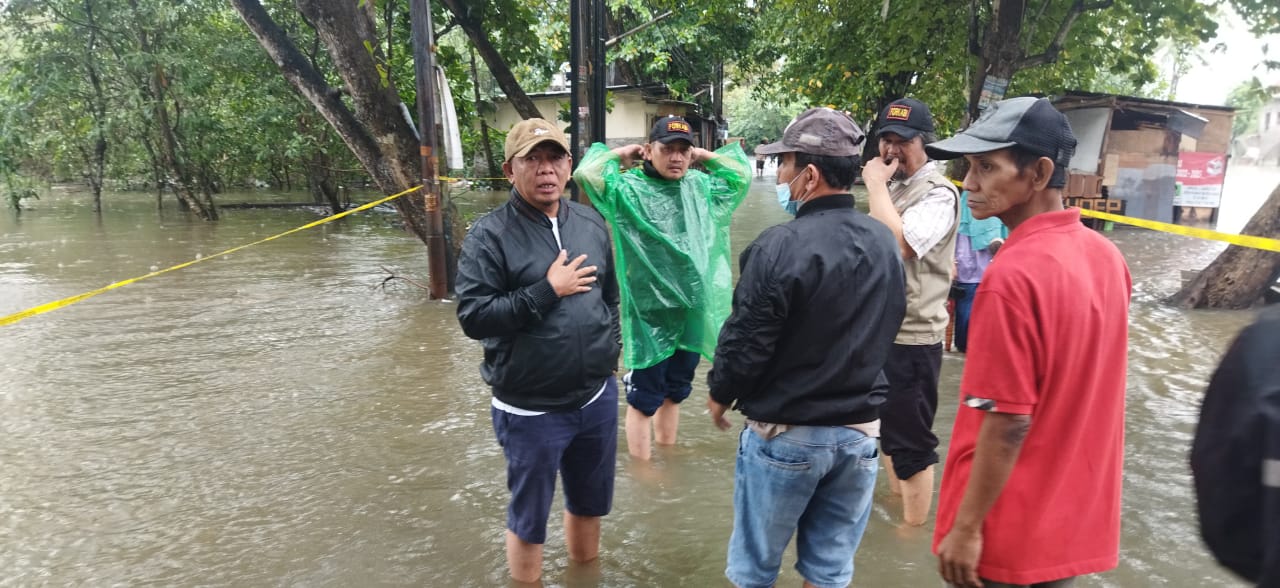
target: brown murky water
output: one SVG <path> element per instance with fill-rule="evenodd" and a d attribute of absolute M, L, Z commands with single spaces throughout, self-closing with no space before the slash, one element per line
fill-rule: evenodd
<path fill-rule="evenodd" d="M 371 212 L 116 290 L 0 330 L 0 585 L 505 585 L 501 542 L 506 494 L 501 456 L 488 421 L 488 394 L 478 374 L 479 346 L 460 333 L 451 303 L 427 301 L 423 292 L 403 285 L 381 292 L 382 265 L 419 278 L 425 270 L 425 249 L 400 231 L 393 214 Z M 1205 553 L 1198 538 L 1185 459 L 1204 383 L 1231 336 L 1252 317 L 1249 313 L 1180 312 L 1157 303 L 1176 286 L 1177 271 L 1212 260 L 1220 246 L 1146 231 L 1112 232 L 1134 272 L 1123 551 L 1120 569 L 1085 580 L 1083 586 L 1237 586 Z M 54 193 L 20 215 L 0 213 L 0 316 L 265 237 L 315 219 L 301 210 L 232 210 L 214 225 L 154 211 L 149 194 L 109 194 L 100 221 L 80 194 Z M 730 526 L 735 435 L 715 431 L 701 406 L 706 384 L 699 378 L 676 449 L 659 453 L 652 466 L 638 467 L 621 455 L 614 512 L 605 522 L 602 562 L 592 569 L 569 568 L 556 516 L 547 549 L 547 585 L 720 586 Z M 905 532 L 894 526 L 898 507 L 883 488 L 856 563 L 855 586 L 938 586 L 927 531 Z M 756 182 L 732 229 L 739 250 L 764 227 L 784 220 L 769 179 Z M 947 442 L 963 355 L 946 356 L 938 430 Z M 466 210 L 485 210 L 505 196 L 472 192 L 458 195 Z M 788 559 L 781 584 L 799 585 Z"/>

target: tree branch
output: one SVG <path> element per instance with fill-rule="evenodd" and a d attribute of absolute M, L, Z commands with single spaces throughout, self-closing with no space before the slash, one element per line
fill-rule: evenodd
<path fill-rule="evenodd" d="M 388 274 L 380 283 L 374 286 L 375 289 L 380 289 L 385 292 L 387 289 L 388 284 L 396 280 L 402 280 L 424 291 L 430 291 L 429 287 L 413 279 L 401 276 L 384 266 L 380 265 L 379 267 Z"/>
<path fill-rule="evenodd" d="M 970 0 L 970 15 L 968 37 L 968 50 L 971 55 L 977 57 L 982 57 L 981 46 L 979 31 L 980 29 L 980 22 L 977 9 L 978 0 Z"/>
<path fill-rule="evenodd" d="M 1037 55 L 1027 57 L 1017 62 L 1016 69 L 1025 69 L 1055 62 L 1059 55 L 1071 28 L 1080 15 L 1087 11 L 1101 10 L 1108 8 L 1114 4 L 1114 0 L 1101 0 L 1087 5 L 1084 0 L 1075 0 L 1060 25 L 1054 39 L 1044 51 Z"/>
<path fill-rule="evenodd" d="M 379 184 L 380 188 L 389 193 L 394 191 L 387 175 L 376 173 L 385 167 L 378 157 L 380 152 L 377 144 L 343 102 L 338 93 L 328 86 L 323 77 L 311 64 L 267 13 L 258 0 L 230 0 L 234 7 L 240 14 L 248 27 L 281 71 L 284 78 L 305 98 L 312 103 L 351 148 L 353 153 Z"/>

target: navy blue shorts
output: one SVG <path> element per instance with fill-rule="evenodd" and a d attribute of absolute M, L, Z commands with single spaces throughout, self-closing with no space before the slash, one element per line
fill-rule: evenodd
<path fill-rule="evenodd" d="M 672 356 L 650 367 L 633 371 L 624 376 L 624 382 L 628 404 L 647 416 L 653 416 L 667 398 L 678 404 L 691 394 L 692 383 L 700 357 L 699 353 L 683 350 L 676 350 Z"/>
<path fill-rule="evenodd" d="M 566 510 L 574 515 L 592 517 L 608 515 L 612 507 L 617 439 L 617 382 L 611 376 L 605 384 L 603 393 L 587 406 L 577 410 L 522 416 L 491 408 L 494 429 L 507 461 L 507 484 L 512 496 L 507 511 L 507 528 L 527 543 L 542 544 L 546 538 L 546 528 L 554 493 L 557 473 L 561 476 Z"/>

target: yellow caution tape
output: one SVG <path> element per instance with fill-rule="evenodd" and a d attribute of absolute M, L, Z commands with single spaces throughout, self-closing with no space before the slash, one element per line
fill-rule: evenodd
<path fill-rule="evenodd" d="M 188 267 L 200 262 L 227 255 L 246 248 L 280 238 L 297 232 L 318 226 L 390 201 L 418 190 L 422 187 L 417 186 L 407 190 L 307 224 L 254 242 L 238 246 L 218 253 L 179 264 L 138 277 L 116 282 L 98 289 L 44 304 L 6 316 L 0 317 L 0 326 L 12 324 L 30 317 L 49 312 L 75 303 L 108 291 L 159 275 Z"/>
<path fill-rule="evenodd" d="M 1268 238 L 1255 236 L 1226 233 L 1205 229 L 1185 226 L 1113 214 L 1081 208 L 1081 216 L 1095 218 L 1165 232 L 1207 240 L 1214 240 L 1240 246 L 1276 252 L 1280 252 L 1280 239 Z M 962 182 L 952 179 L 951 181 L 958 187 L 962 187 Z"/>
<path fill-rule="evenodd" d="M 1220 241 L 1240 246 L 1276 252 L 1280 252 L 1280 239 L 1269 238 L 1247 235 L 1224 233 L 1216 231 L 1112 214 L 1081 208 L 1082 216 L 1127 224 L 1160 231 L 1203 239 Z"/>

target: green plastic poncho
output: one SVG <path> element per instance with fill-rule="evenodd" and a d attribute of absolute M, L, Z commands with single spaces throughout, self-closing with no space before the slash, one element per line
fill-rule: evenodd
<path fill-rule="evenodd" d="M 736 142 L 716 150 L 715 156 L 703 162 L 709 173 L 691 169 L 677 181 L 647 176 L 640 166 L 625 172 L 620 169 L 620 158 L 602 143 L 595 143 L 584 156 L 573 177 L 612 228 L 618 278 L 621 286 L 620 317 L 623 340 L 623 362 L 631 369 L 645 369 L 667 358 L 677 349 L 690 350 L 712 360 L 721 325 L 730 314 L 733 285 L 730 262 L 729 227 L 733 213 L 746 196 L 752 178 L 747 157 Z"/>

